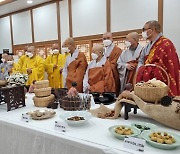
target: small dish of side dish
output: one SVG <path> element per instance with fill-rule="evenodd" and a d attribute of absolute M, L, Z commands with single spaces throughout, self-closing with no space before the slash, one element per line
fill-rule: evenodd
<path fill-rule="evenodd" d="M 132 123 L 131 126 L 133 126 L 141 130 L 142 131 L 147 130 L 151 130 L 157 128 L 157 126 L 155 124 L 143 122 L 134 122 L 136 123 Z"/>
<path fill-rule="evenodd" d="M 64 113 L 60 115 L 60 118 L 64 120 L 68 125 L 73 126 L 79 126 L 84 125 L 92 116 L 90 115 L 92 114 L 86 111 L 67 111 L 65 112 Z"/>
<path fill-rule="evenodd" d="M 130 137 L 135 136 L 136 136 L 140 134 L 141 132 L 140 130 L 132 126 L 122 125 L 117 125 L 109 127 L 109 130 L 112 135 L 118 139 L 119 139 L 123 140 L 125 137 L 132 136 Z"/>
<path fill-rule="evenodd" d="M 156 130 L 158 129 L 154 130 L 151 130 L 142 132 L 141 137 L 145 139 L 150 145 L 157 148 L 162 149 L 168 150 L 173 149 L 180 146 L 180 136 L 174 133 L 164 131 L 160 130 Z"/>

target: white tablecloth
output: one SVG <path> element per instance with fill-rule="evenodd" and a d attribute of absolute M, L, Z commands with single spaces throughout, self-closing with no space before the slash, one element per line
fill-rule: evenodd
<path fill-rule="evenodd" d="M 150 122 L 155 124 L 163 130 L 170 131 L 180 135 L 180 131 L 175 130 L 162 125 L 155 121 L 149 118 L 143 113 L 139 109 L 137 115 L 134 115 L 133 112 L 129 114 L 129 120 L 124 120 L 123 113 L 121 118 L 115 120 L 101 119 L 94 117 L 85 125 L 80 127 L 72 127 L 68 126 L 65 133 L 54 130 L 54 125 L 55 121 L 62 121 L 58 116 L 65 111 L 59 108 L 55 110 L 57 114 L 53 118 L 40 121 L 31 120 L 27 123 L 21 121 L 21 114 L 40 108 L 34 107 L 32 99 L 33 94 L 28 94 L 26 101 L 26 107 L 7 112 L 5 106 L 6 105 L 0 105 L 0 154 L 113 154 L 136 153 L 141 153 L 123 147 L 123 141 L 117 139 L 112 136 L 108 130 L 109 127 L 115 125 L 129 125 L 133 122 L 141 121 L 146 122 Z M 166 154 L 171 153 L 176 154 L 180 154 L 180 147 L 173 150 L 163 150 L 152 147 L 146 143 L 145 149 L 145 153 L 150 154 L 156 153 L 159 154 L 161 153 Z M 109 106 L 112 107 L 113 105 Z"/>

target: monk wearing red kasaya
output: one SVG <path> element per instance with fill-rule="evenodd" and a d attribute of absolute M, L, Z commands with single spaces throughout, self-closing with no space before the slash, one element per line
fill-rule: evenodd
<path fill-rule="evenodd" d="M 157 21 L 153 20 L 145 23 L 143 30 L 142 35 L 144 39 L 148 39 L 150 41 L 144 49 L 141 54 L 138 65 L 139 69 L 138 68 L 137 82 L 142 81 L 146 81 L 154 77 L 168 84 L 167 81 L 167 77 L 163 71 L 157 67 L 148 66 L 146 67 L 140 67 L 140 66 L 148 64 L 154 64 L 160 66 L 166 71 L 168 75 L 170 80 L 170 84 L 169 95 L 172 96 L 176 96 L 180 95 L 180 65 L 177 53 L 175 48 L 173 44 L 170 40 L 166 38 L 162 35 L 160 25 Z"/>

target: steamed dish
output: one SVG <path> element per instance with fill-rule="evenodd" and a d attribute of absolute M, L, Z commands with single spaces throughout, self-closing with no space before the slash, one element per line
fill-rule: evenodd
<path fill-rule="evenodd" d="M 133 130 L 131 128 L 127 128 L 123 126 L 119 126 L 115 128 L 115 132 L 120 135 L 130 135 L 134 134 Z"/>
<path fill-rule="evenodd" d="M 149 136 L 151 140 L 152 141 L 163 144 L 172 144 L 176 142 L 175 138 L 167 133 L 165 132 L 161 133 L 163 132 L 153 132 L 153 133 L 149 135 Z"/>

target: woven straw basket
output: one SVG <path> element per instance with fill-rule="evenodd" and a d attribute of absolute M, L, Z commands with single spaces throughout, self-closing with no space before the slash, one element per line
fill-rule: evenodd
<path fill-rule="evenodd" d="M 169 77 L 166 71 L 160 66 L 153 64 L 147 64 L 143 67 L 151 66 L 160 68 L 166 75 L 167 77 L 168 82 L 168 86 L 162 87 L 140 87 L 135 85 L 134 88 L 134 94 L 141 98 L 143 100 L 147 102 L 152 102 L 156 103 L 161 100 L 161 98 L 167 95 L 168 94 L 169 86 L 170 82 Z"/>
<path fill-rule="evenodd" d="M 48 88 L 34 89 L 35 96 L 37 97 L 41 97 L 50 96 L 51 94 L 51 87 L 48 87 Z"/>
<path fill-rule="evenodd" d="M 35 84 L 35 89 L 48 88 L 49 86 L 49 81 L 47 80 L 44 80 L 40 81 L 36 81 Z"/>
<path fill-rule="evenodd" d="M 38 97 L 34 96 L 33 98 L 34 104 L 36 107 L 46 107 L 51 103 L 53 102 L 55 97 L 54 96 L 52 93 L 50 96 L 44 97 Z"/>

